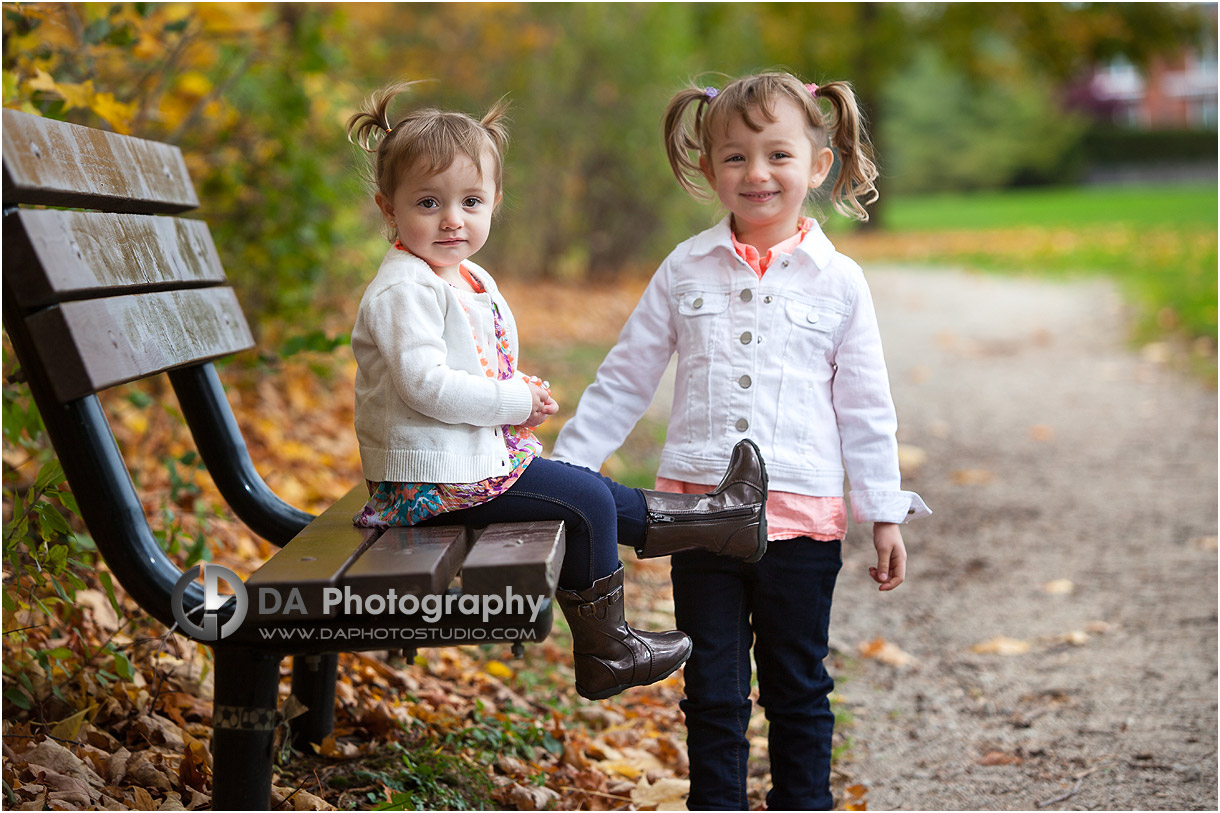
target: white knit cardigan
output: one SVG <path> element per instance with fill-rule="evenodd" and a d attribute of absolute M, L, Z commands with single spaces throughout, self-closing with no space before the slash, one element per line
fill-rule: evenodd
<path fill-rule="evenodd" d="M 508 473 L 510 464 L 501 426 L 522 424 L 531 415 L 532 396 L 520 373 L 505 382 L 486 376 L 478 349 L 494 370 L 497 360 L 492 301 L 503 318 L 514 360 L 519 352 L 516 327 L 510 310 L 489 273 L 470 262 L 465 263 L 487 289 L 481 294 L 458 290 L 437 276 L 425 262 L 411 254 L 391 248 L 362 298 L 352 333 L 352 347 L 358 366 L 355 384 L 355 425 L 365 478 L 372 481 L 442 483 L 469 483 Z"/>

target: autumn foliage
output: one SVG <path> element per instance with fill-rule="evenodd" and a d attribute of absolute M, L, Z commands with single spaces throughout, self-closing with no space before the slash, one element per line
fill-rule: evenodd
<path fill-rule="evenodd" d="M 691 203 L 672 181 L 659 143 L 659 114 L 674 87 L 709 70 L 735 74 L 782 62 L 815 80 L 844 77 L 856 82 L 882 129 L 884 86 L 912 59 L 912 41 L 942 45 L 960 70 L 998 82 L 1035 63 L 1052 75 L 1068 75 L 1082 59 L 1189 32 L 1189 14 L 1159 6 L 1101 7 L 1086 15 L 1074 6 L 1010 4 L 1002 10 L 1021 64 L 990 64 L 982 33 L 988 26 L 966 6 L 920 12 L 892 4 L 627 4 L 4 4 L 4 106 L 179 145 L 200 193 L 201 209 L 245 309 L 256 323 L 260 350 L 224 364 L 221 374 L 257 465 L 274 491 L 301 508 L 318 512 L 360 479 L 350 400 L 354 363 L 345 344 L 357 294 L 383 248 L 342 122 L 370 90 L 393 79 L 428 78 L 417 101 L 476 112 L 508 93 L 514 105 L 504 208 L 484 260 L 504 283 L 521 327 L 524 364 L 547 376 L 568 415 L 643 287 L 642 278 L 672 246 L 716 215 Z M 212 668 L 208 651 L 154 623 L 116 587 L 93 547 L 6 346 L 4 361 L 4 802 L 12 807 L 174 809 L 209 805 Z M 587 704 L 574 694 L 566 633 L 559 622 L 553 640 L 529 648 L 521 663 L 494 647 L 427 650 L 413 663 L 392 652 L 342 655 L 336 733 L 312 754 L 280 753 L 276 793 L 289 808 L 397 806 L 664 810 L 683 798 L 686 769 L 678 676 L 603 704 Z M 226 510 L 190 442 L 168 382 L 154 381 L 108 391 L 102 398 L 158 539 L 183 567 L 208 558 L 246 576 L 273 552 Z M 1067 238 L 1050 229 L 847 237 L 853 257 L 903 259 L 972 254 L 1008 241 L 1020 262 L 1036 260 Z M 667 569 L 655 563 L 633 563 L 628 596 L 645 627 L 672 626 Z M 645 421 L 631 447 L 607 465 L 616 477 L 646 481 L 664 424 Z M 865 810 L 867 789 L 837 777 L 847 807 Z M 757 762 L 751 797 L 761 802 L 766 762 Z M 861 657 L 910 657 L 879 642 Z M 1195 252 L 1214 263 L 1213 231 Z"/>

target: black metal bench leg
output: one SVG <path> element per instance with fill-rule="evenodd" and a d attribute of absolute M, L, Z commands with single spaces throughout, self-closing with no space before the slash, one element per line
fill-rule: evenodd
<path fill-rule="evenodd" d="M 310 753 L 311 743 L 320 743 L 333 731 L 338 653 L 324 653 L 317 655 L 296 655 L 293 660 L 292 694 L 307 707 L 308 711 L 290 721 L 294 748 Z"/>
<path fill-rule="evenodd" d="M 280 716 L 277 708 L 280 655 L 233 647 L 217 647 L 215 651 L 215 691 L 212 746 L 214 775 L 212 805 L 213 810 L 264 810 L 269 808 L 272 778 L 274 734 Z"/>

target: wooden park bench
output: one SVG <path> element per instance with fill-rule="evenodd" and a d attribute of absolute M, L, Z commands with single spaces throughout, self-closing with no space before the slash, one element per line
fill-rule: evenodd
<path fill-rule="evenodd" d="M 295 744 L 319 743 L 333 729 L 337 652 L 542 640 L 552 628 L 552 599 L 565 544 L 562 522 L 495 525 L 481 531 L 461 527 L 399 528 L 380 533 L 351 525 L 368 494 L 362 482 L 317 518 L 282 502 L 257 473 L 212 361 L 254 346 L 248 326 L 204 222 L 172 216 L 199 205 L 181 154 L 176 147 L 5 110 L 3 114 L 3 323 L 89 531 L 110 570 L 138 605 L 167 626 L 196 631 L 214 649 L 216 674 L 213 719 L 214 809 L 266 808 L 270 801 L 274 731 L 282 721 L 277 698 L 281 660 L 293 655 L 292 693 L 309 710 L 289 723 Z M 96 392 L 167 371 L 201 458 L 228 505 L 254 532 L 282 548 L 229 597 L 214 588 L 229 570 L 205 565 L 204 584 L 186 576 L 158 545 Z M 534 597 L 535 604 L 510 601 L 492 615 L 493 597 Z"/>

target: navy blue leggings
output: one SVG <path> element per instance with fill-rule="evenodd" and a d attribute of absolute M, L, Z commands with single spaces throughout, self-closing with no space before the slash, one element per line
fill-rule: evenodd
<path fill-rule="evenodd" d="M 642 542 L 646 521 L 646 507 L 641 490 L 625 486 L 588 469 L 549 459 L 535 458 L 509 490 L 489 502 L 474 507 L 440 515 L 421 524 L 461 524 L 481 528 L 494 523 L 561 520 L 566 524 L 566 553 L 561 567 L 559 586 L 571 590 L 583 590 L 598 579 L 615 571 L 619 565 L 618 544 L 634 546 Z"/>

